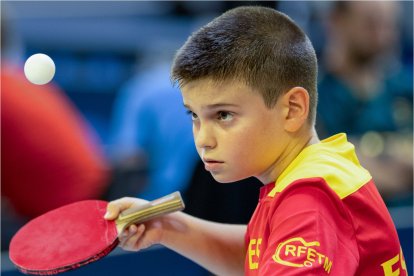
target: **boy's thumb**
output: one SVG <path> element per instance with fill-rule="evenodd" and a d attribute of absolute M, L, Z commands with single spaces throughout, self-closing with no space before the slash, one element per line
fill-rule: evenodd
<path fill-rule="evenodd" d="M 116 218 L 117 214 L 116 210 L 113 210 L 118 208 L 113 203 L 109 203 L 107 207 L 106 213 L 104 214 L 104 218 L 108 220 L 111 220 Z"/>
<path fill-rule="evenodd" d="M 112 214 L 108 209 L 104 215 L 104 218 L 107 219 L 111 219 L 112 218 Z"/>

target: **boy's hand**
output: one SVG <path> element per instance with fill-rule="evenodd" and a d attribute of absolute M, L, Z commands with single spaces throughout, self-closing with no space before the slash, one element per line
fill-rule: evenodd
<path fill-rule="evenodd" d="M 118 237 L 120 241 L 119 246 L 125 250 L 132 251 L 138 251 L 146 248 L 154 244 L 160 243 L 162 235 L 162 227 L 161 218 L 157 218 L 139 225 L 132 225 L 126 229 L 122 233 L 118 233 Z M 107 207 L 107 211 L 104 218 L 108 220 L 112 220 L 116 219 L 121 212 L 130 208 L 138 206 L 147 203 L 148 201 L 141 199 L 135 198 L 125 197 L 120 199 L 110 202 Z"/>

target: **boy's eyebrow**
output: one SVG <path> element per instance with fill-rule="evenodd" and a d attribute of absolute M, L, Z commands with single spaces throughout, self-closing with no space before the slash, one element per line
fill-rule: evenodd
<path fill-rule="evenodd" d="M 215 103 L 217 104 L 213 104 L 205 106 L 202 108 L 213 109 L 214 109 L 226 107 L 238 107 L 238 105 L 229 103 Z M 185 104 L 184 103 L 184 107 L 187 109 L 191 109 L 191 107 L 189 105 Z"/>

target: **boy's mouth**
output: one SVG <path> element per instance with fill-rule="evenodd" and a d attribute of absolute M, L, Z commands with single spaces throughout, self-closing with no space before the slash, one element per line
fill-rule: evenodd
<path fill-rule="evenodd" d="M 220 161 L 212 159 L 207 158 L 203 158 L 203 162 L 206 163 L 225 163 L 222 161 Z"/>
<path fill-rule="evenodd" d="M 204 158 L 203 161 L 205 165 L 205 169 L 208 171 L 214 171 L 218 169 L 225 162 L 216 160 Z"/>

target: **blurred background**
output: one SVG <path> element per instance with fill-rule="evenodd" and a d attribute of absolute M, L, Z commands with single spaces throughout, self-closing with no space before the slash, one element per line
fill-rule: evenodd
<path fill-rule="evenodd" d="M 1 221 L 2 273 L 17 273 L 8 262 L 7 253 L 10 237 L 27 221 L 49 210 L 74 201 L 90 198 L 110 200 L 124 196 L 136 196 L 153 199 L 179 189 L 186 200 L 188 213 L 212 220 L 233 223 L 246 223 L 256 204 L 260 183 L 253 179 L 219 186 L 204 170 L 193 145 L 190 119 L 182 106 L 179 91 L 170 84 L 169 69 L 173 56 L 191 33 L 228 9 L 243 5 L 259 5 L 275 8 L 287 14 L 301 26 L 311 39 L 319 59 L 319 101 L 317 127 L 321 139 L 338 132 L 346 132 L 352 142 L 356 144 L 361 163 L 370 170 L 397 226 L 408 267 L 412 274 L 413 245 L 413 5 L 411 1 L 397 2 L 255 1 L 1 1 L 1 45 L 2 81 L 1 124 L 2 216 Z M 55 61 L 56 73 L 52 83 L 42 86 L 31 85 L 22 74 L 25 60 L 34 53 L 45 53 Z M 116 259 L 128 272 L 127 256 L 116 258 L 125 253 L 115 252 L 111 260 L 75 273 L 92 273 L 100 270 L 103 275 L 113 275 L 106 267 Z M 182 267 L 189 267 L 201 275 L 207 273 L 190 263 L 183 261 Z M 176 256 L 162 250 L 165 259 L 173 260 Z"/>

